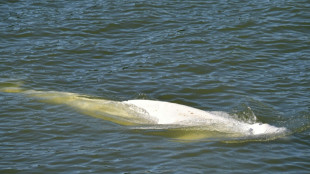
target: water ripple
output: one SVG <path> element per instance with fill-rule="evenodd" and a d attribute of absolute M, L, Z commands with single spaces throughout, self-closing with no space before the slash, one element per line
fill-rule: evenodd
<path fill-rule="evenodd" d="M 100 120 L 94 119 L 59 106 L 50 106 L 13 94 L 0 94 L 0 167 L 1 173 L 83 173 L 186 173 L 222 173 L 226 172 L 245 173 L 251 172 L 258 173 L 275 172 L 306 173 L 310 170 L 307 165 L 309 144 L 309 108 L 310 64 L 309 5 L 308 1 L 265 0 L 257 2 L 247 1 L 193 1 L 189 3 L 181 1 L 130 1 L 126 0 L 106 1 L 31 1 L 27 0 L 11 1 L 0 1 L 0 78 L 24 80 L 26 88 L 76 92 L 116 100 L 126 100 L 136 98 L 142 98 L 168 101 L 184 104 L 206 110 L 221 110 L 242 115 L 250 107 L 261 122 L 271 123 L 277 125 L 286 125 L 296 133 L 283 139 L 268 142 L 236 143 L 232 144 L 214 141 L 182 143 L 160 136 L 154 136 L 137 132 Z"/>

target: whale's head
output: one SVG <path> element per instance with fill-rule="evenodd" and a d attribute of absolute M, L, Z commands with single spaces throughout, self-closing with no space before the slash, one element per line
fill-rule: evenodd
<path fill-rule="evenodd" d="M 268 124 L 258 123 L 254 123 L 256 124 L 251 124 L 249 127 L 249 131 L 251 135 L 256 135 L 271 134 L 275 134 L 282 133 L 286 131 L 286 128 L 282 127 L 276 127 Z"/>

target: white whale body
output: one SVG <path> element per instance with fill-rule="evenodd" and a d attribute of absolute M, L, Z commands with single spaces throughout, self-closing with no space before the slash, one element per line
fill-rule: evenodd
<path fill-rule="evenodd" d="M 137 129 L 180 129 L 188 135 L 179 135 L 179 139 L 198 139 L 215 136 L 214 132 L 217 132 L 216 135 L 223 134 L 235 137 L 249 137 L 275 135 L 283 135 L 288 130 L 284 127 L 278 127 L 267 124 L 259 123 L 249 123 L 236 119 L 225 112 L 219 111 L 205 111 L 191 107 L 179 104 L 161 101 L 149 100 L 139 100 L 117 101 L 98 99 L 87 96 L 74 93 L 53 91 L 26 90 L 18 87 L 0 87 L 0 92 L 18 93 L 22 93 L 28 96 L 37 98 L 41 101 L 54 104 L 62 104 L 71 107 L 84 114 L 110 121 L 118 124 L 125 125 L 138 126 Z M 185 130 L 192 130 L 190 131 L 183 131 Z"/>
<path fill-rule="evenodd" d="M 279 133 L 284 131 L 287 129 L 282 127 L 280 128 L 267 124 L 257 123 L 251 124 L 240 121 L 229 117 L 227 113 L 219 111 L 208 112 L 187 106 L 179 104 L 160 101 L 146 100 L 129 100 L 122 103 L 133 105 L 143 110 L 145 114 L 148 114 L 150 119 L 156 120 L 156 124 L 168 124 L 188 126 L 210 126 L 207 128 L 217 131 L 237 133 L 242 133 L 245 135 L 257 135 Z"/>

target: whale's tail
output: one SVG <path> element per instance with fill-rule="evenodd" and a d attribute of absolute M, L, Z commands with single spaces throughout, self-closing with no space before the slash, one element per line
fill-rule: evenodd
<path fill-rule="evenodd" d="M 52 104 L 61 105 L 65 105 L 70 107 L 74 109 L 83 114 L 102 119 L 116 123 L 122 125 L 137 125 L 143 123 L 150 123 L 151 121 L 138 115 L 140 114 L 135 112 L 125 104 L 121 102 L 104 99 L 99 99 L 95 97 L 68 92 L 56 91 L 44 91 L 28 89 L 23 87 L 23 82 L 17 81 L 9 81 L 1 82 L 0 80 L 0 92 L 11 93 L 20 93 L 26 96 L 34 98 L 41 102 Z"/>
<path fill-rule="evenodd" d="M 13 93 L 19 93 L 23 92 L 23 90 L 21 86 L 23 85 L 23 82 L 21 81 L 0 81 L 0 92 Z"/>

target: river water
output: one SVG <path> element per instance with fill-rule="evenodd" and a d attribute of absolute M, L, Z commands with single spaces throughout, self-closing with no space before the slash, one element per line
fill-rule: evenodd
<path fill-rule="evenodd" d="M 185 105 L 208 111 L 223 111 L 249 122 L 256 118 L 256 122 L 265 123 L 280 127 L 285 127 L 291 132 L 275 139 L 241 139 L 234 140 L 205 138 L 193 141 L 185 141 L 173 138 L 178 134 L 183 134 L 185 130 L 175 130 L 168 132 L 134 129 L 130 126 L 119 125 L 102 119 L 91 117 L 66 106 L 41 102 L 34 98 L 17 93 L 0 92 L 0 173 L 176 173 L 309 173 L 310 167 L 310 1 L 292 1 L 288 0 L 236 1 L 186 1 L 102 0 L 54 1 L 2 0 L 0 6 L 0 88 L 13 83 L 22 83 L 23 88 L 44 91 L 58 91 L 82 94 L 98 99 L 106 99 L 118 101 L 134 99 L 144 99 L 166 101 Z"/>

